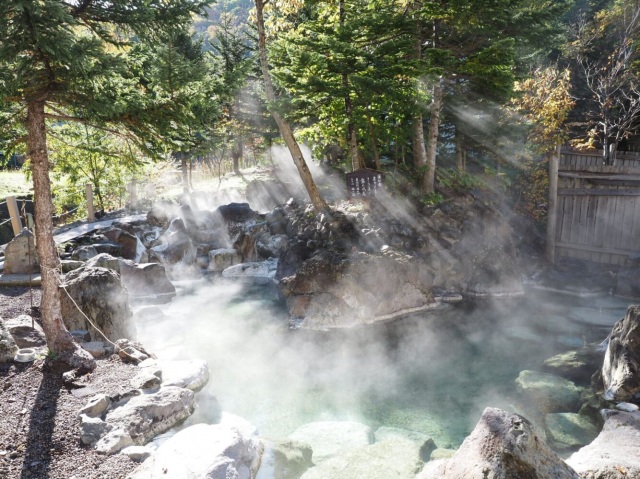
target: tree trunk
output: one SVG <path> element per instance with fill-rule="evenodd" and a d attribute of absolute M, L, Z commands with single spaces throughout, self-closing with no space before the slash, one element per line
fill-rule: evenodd
<path fill-rule="evenodd" d="M 187 162 L 187 156 L 185 152 L 180 152 L 181 164 L 182 179 L 183 187 L 183 193 L 188 195 L 189 191 L 188 173 Z"/>
<path fill-rule="evenodd" d="M 27 133 L 28 155 L 31 160 L 34 189 L 36 250 L 38 254 L 42 278 L 41 317 L 48 348 L 63 362 L 76 369 L 91 370 L 95 369 L 95 361 L 91 355 L 76 344 L 64 324 L 62 319 L 58 276 L 60 265 L 53 239 L 52 219 L 53 213 L 46 134 L 44 101 L 35 101 L 27 104 Z"/>
<path fill-rule="evenodd" d="M 380 160 L 380 156 L 378 148 L 377 141 L 374 128 L 373 123 L 371 119 L 369 119 L 369 129 L 372 142 L 372 145 L 376 169 L 380 171 L 382 167 Z"/>
<path fill-rule="evenodd" d="M 466 167 L 465 162 L 465 156 L 464 152 L 465 148 L 464 141 L 464 136 L 460 130 L 459 124 L 456 124 L 455 133 L 455 149 L 456 163 L 456 167 L 459 172 L 464 172 Z"/>
<path fill-rule="evenodd" d="M 424 193 L 429 194 L 435 192 L 435 179 L 436 157 L 438 135 L 443 94 L 442 78 L 437 78 L 434 83 L 433 90 L 433 96 L 430 111 L 431 115 L 428 132 L 427 164 L 427 168 L 423 176 L 422 188 Z"/>
<path fill-rule="evenodd" d="M 417 171 L 422 171 L 426 168 L 427 160 L 427 152 L 425 146 L 423 122 L 423 116 L 421 112 L 413 116 L 412 133 L 412 147 L 414 159 L 414 165 Z"/>
<path fill-rule="evenodd" d="M 275 109 L 276 96 L 269 69 L 266 47 L 266 37 L 264 23 L 263 9 L 265 0 L 254 0 L 256 7 L 256 15 L 258 35 L 258 41 L 260 62 L 265 84 L 265 92 L 269 105 L 269 109 L 274 119 L 289 150 L 295 165 L 312 202 L 314 209 L 318 212 L 325 211 L 329 211 L 329 207 L 321 195 L 315 183 L 298 144 L 295 139 L 291 126 Z"/>
<path fill-rule="evenodd" d="M 417 171 L 422 171 L 426 167 L 427 161 L 427 155 L 425 146 L 422 109 L 420 105 L 416 103 L 416 113 L 413 118 L 412 131 L 412 142 L 414 161 L 414 165 Z M 417 19 L 414 43 L 414 58 L 419 62 L 422 58 L 422 45 L 423 41 L 422 34 L 422 25 Z M 414 2 L 411 9 L 418 10 L 420 6 L 418 2 Z"/>
<path fill-rule="evenodd" d="M 350 95 L 350 88 L 348 75 L 346 72 L 342 74 L 342 84 L 344 91 L 345 113 L 347 120 L 347 142 L 349 151 L 352 161 L 352 170 L 354 171 L 363 168 L 364 166 L 359 150 L 358 146 L 356 129 L 353 117 L 353 104 Z M 345 17 L 344 0 L 340 0 L 339 5 L 339 16 L 340 26 L 344 28 Z"/>
<path fill-rule="evenodd" d="M 352 170 L 354 171 L 363 168 L 363 164 L 359 150 L 358 145 L 356 129 L 353 117 L 353 107 L 349 92 L 349 83 L 348 76 L 346 73 L 342 75 L 342 82 L 345 93 L 345 113 L 348 121 L 347 128 L 347 142 L 349 151 L 352 161 Z"/>
<path fill-rule="evenodd" d="M 241 157 L 242 159 L 243 153 L 243 146 L 242 139 L 238 137 L 234 140 L 234 144 L 232 150 L 233 170 L 235 174 L 240 175 L 240 168 L 239 161 Z"/>

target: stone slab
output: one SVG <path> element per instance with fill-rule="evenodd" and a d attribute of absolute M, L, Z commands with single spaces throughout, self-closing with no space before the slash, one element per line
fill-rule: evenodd
<path fill-rule="evenodd" d="M 39 274 L 27 275 L 29 274 L 0 274 L 0 286 L 41 286 L 41 275 Z M 2 266 L 0 263 L 0 270 Z"/>

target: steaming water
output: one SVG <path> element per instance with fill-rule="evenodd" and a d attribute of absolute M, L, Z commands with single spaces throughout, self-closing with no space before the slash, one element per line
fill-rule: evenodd
<path fill-rule="evenodd" d="M 212 421 L 215 414 L 207 396 L 214 395 L 224 410 L 248 419 L 263 437 L 285 437 L 304 423 L 321 420 L 356 420 L 375 428 L 385 425 L 419 431 L 430 435 L 439 447 L 457 447 L 475 425 L 484 407 L 490 406 L 518 409 L 514 380 L 522 369 L 539 370 L 543 360 L 561 351 L 604 339 L 614 322 L 624 314 L 627 303 L 609 298 L 587 300 L 533 293 L 522 299 L 477 304 L 473 309 L 459 308 L 427 313 L 387 324 L 327 333 L 288 330 L 286 314 L 273 291 L 226 282 L 217 278 L 182 285 L 178 298 L 164 309 L 166 317 L 137 322 L 139 339 L 162 359 L 202 358 L 208 362 L 211 374 L 209 383 L 201 394 L 200 414 Z"/>

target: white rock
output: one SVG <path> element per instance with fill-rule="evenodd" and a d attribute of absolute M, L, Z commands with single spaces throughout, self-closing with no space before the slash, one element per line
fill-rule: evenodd
<path fill-rule="evenodd" d="M 206 385 L 209 379 L 209 369 L 205 360 L 176 360 L 174 361 L 162 361 L 161 363 L 163 382 L 163 386 L 176 386 L 189 389 L 193 391 L 199 391 Z"/>
<path fill-rule="evenodd" d="M 479 422 L 451 459 L 441 459 L 427 462 L 425 467 L 415 479 L 466 479 L 485 478 L 489 479 L 510 478 L 580 479 L 577 473 L 570 467 L 547 446 L 530 422 L 521 416 L 493 408 L 485 408 Z"/>
<path fill-rule="evenodd" d="M 96 445 L 95 448 L 98 453 L 109 455 L 113 454 L 121 450 L 134 444 L 133 440 L 130 435 L 123 429 L 117 429 L 110 432 L 99 440 Z"/>
<path fill-rule="evenodd" d="M 234 428 L 238 429 L 243 436 L 246 437 L 256 436 L 258 433 L 257 427 L 252 424 L 247 420 L 241 417 L 228 412 L 223 411 L 220 415 L 219 425 L 220 424 L 230 428 Z"/>
<path fill-rule="evenodd" d="M 133 442 L 122 447 L 134 444 L 139 445 L 145 444 L 155 436 L 170 429 L 191 415 L 194 409 L 194 393 L 190 390 L 171 386 L 169 387 L 162 387 L 158 392 L 146 393 L 130 398 L 123 405 L 118 405 L 107 413 L 105 420 L 115 429 L 122 429 L 132 438 Z"/>
<path fill-rule="evenodd" d="M 570 456 L 566 461 L 582 478 L 635 478 L 640 477 L 640 414 L 608 410 L 604 410 L 605 422 L 603 429 L 594 441 Z"/>
<path fill-rule="evenodd" d="M 27 229 L 25 228 L 7 244 L 5 251 L 5 257 L 4 274 L 24 274 L 35 273 L 39 271 L 39 267 L 35 244 L 34 235 Z"/>
<path fill-rule="evenodd" d="M 315 422 L 304 425 L 292 433 L 289 437 L 290 439 L 302 442 L 310 445 L 313 451 L 313 462 L 316 464 L 327 459 L 367 445 L 371 444 L 373 435 L 372 431 L 368 426 L 355 422 L 348 421 L 340 422 L 331 422 Z"/>
<path fill-rule="evenodd" d="M 135 389 L 150 389 L 158 387 L 161 385 L 161 375 L 153 374 L 156 372 L 150 368 L 146 368 L 138 373 L 135 377 L 131 379 L 130 384 Z"/>
<path fill-rule="evenodd" d="M 262 443 L 256 438 L 246 438 L 236 429 L 219 424 L 215 425 L 197 424 L 179 432 L 162 444 L 155 453 L 130 475 L 128 479 L 247 479 L 253 478 L 259 465 L 263 449 Z"/>
<path fill-rule="evenodd" d="M 8 330 L 4 325 L 2 321 L 0 321 L 0 363 L 5 362 L 12 361 L 19 349 L 16 344 L 12 336 Z"/>
<path fill-rule="evenodd" d="M 107 410 L 111 403 L 110 397 L 104 394 L 100 394 L 95 396 L 94 396 L 89 400 L 87 404 L 80 409 L 78 414 L 83 416 L 83 414 L 89 417 L 96 417 L 100 416 Z"/>
<path fill-rule="evenodd" d="M 110 426 L 104 421 L 98 417 L 91 417 L 82 413 L 80 416 L 81 425 L 80 423 L 80 439 L 85 444 L 92 444 L 97 442 L 103 436 L 111 430 Z"/>

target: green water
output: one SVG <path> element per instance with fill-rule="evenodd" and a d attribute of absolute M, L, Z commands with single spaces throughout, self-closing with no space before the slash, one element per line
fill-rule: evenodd
<path fill-rule="evenodd" d="M 199 397 L 215 396 L 224 410 L 245 418 L 257 427 L 261 436 L 284 437 L 303 424 L 320 420 L 355 420 L 375 428 L 386 425 L 422 432 L 431 436 L 439 447 L 457 447 L 473 428 L 485 407 L 492 406 L 518 411 L 520 404 L 513 381 L 523 369 L 539 370 L 543 360 L 557 353 L 585 343 L 604 339 L 612 324 L 624 314 L 627 303 L 610 298 L 587 299 L 532 293 L 523 298 L 490 302 L 426 313 L 387 324 L 323 333 L 289 329 L 285 312 L 272 291 L 212 280 L 189 284 L 170 305 L 163 307 L 166 317 L 137 322 L 139 339 L 162 359 L 202 358 L 208 362 L 211 374 L 210 381 Z M 201 412 L 206 416 L 210 401 L 202 400 Z"/>

